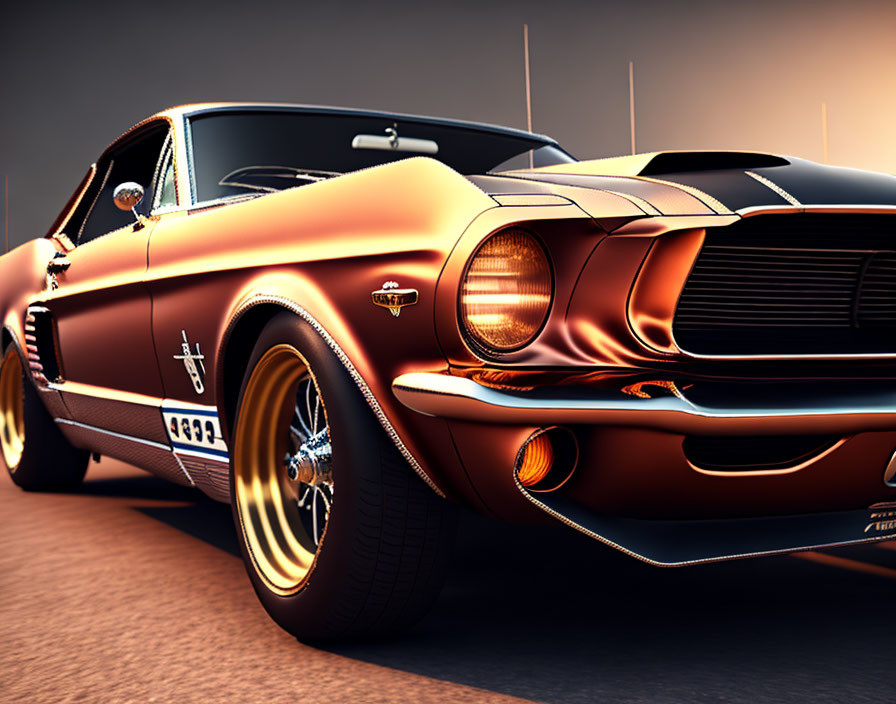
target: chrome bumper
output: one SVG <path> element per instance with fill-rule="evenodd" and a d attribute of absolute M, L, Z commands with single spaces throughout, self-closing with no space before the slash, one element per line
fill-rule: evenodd
<path fill-rule="evenodd" d="M 820 433 L 851 434 L 860 432 L 896 430 L 896 391 L 892 388 L 869 388 L 867 383 L 854 391 L 847 382 L 838 382 L 837 392 L 823 396 L 776 398 L 766 403 L 753 402 L 737 405 L 697 403 L 681 394 L 652 398 L 640 398 L 609 390 L 556 386 L 532 391 L 491 388 L 468 378 L 439 373 L 405 373 L 392 381 L 393 392 L 403 405 L 424 415 L 486 423 L 532 425 L 579 425 L 584 424 L 648 428 L 683 434 L 805 434 Z"/>

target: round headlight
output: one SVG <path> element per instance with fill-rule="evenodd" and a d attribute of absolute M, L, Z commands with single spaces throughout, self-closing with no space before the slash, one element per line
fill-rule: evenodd
<path fill-rule="evenodd" d="M 460 317 L 465 330 L 478 343 L 488 349 L 504 352 L 518 349 L 531 342 L 541 329 L 550 309 L 553 285 L 551 267 L 544 249 L 534 236 L 522 229 L 510 228 L 497 233 L 483 242 L 468 263 L 462 280 L 460 294 Z"/>

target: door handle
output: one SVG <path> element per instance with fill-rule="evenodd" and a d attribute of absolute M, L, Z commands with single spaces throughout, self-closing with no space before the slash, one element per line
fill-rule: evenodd
<path fill-rule="evenodd" d="M 71 261 L 63 254 L 59 253 L 52 259 L 48 262 L 47 269 L 48 274 L 58 274 L 67 271 L 71 265 Z"/>

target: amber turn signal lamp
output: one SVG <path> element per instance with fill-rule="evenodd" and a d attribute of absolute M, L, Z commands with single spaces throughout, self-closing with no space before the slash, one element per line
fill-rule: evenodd
<path fill-rule="evenodd" d="M 541 429 L 532 434 L 521 447 L 517 455 L 515 470 L 520 485 L 526 490 L 537 493 L 554 491 L 567 482 L 574 472 L 578 459 L 578 444 L 572 432 L 565 428 L 556 426 Z"/>
<path fill-rule="evenodd" d="M 550 441 L 546 434 L 541 434 L 523 446 L 520 464 L 517 475 L 521 484 L 528 488 L 539 484 L 548 474 L 553 464 L 554 455 Z"/>
<path fill-rule="evenodd" d="M 487 350 L 505 352 L 516 350 L 531 342 L 540 331 L 546 320 L 551 304 L 553 285 L 551 267 L 543 247 L 532 234 L 519 228 L 509 228 L 493 235 L 482 244 L 469 261 L 462 281 L 459 304 L 462 326 L 472 339 Z"/>

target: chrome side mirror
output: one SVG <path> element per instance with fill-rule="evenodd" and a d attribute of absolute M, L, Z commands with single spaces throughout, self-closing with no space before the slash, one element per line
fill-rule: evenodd
<path fill-rule="evenodd" d="M 141 219 L 135 208 L 144 199 L 144 188 L 139 184 L 135 182 L 124 182 L 116 187 L 113 192 L 113 199 L 116 207 L 124 211 L 130 210 L 134 215 L 138 223 L 141 224 Z"/>

